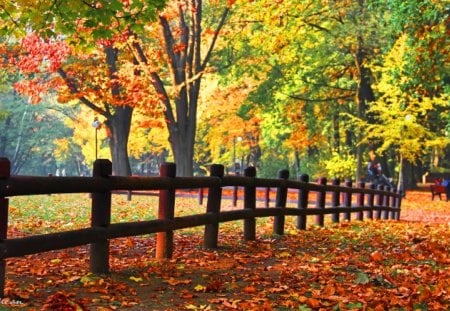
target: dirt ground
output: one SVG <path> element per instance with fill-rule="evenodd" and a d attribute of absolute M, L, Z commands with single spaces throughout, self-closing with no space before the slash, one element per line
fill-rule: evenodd
<path fill-rule="evenodd" d="M 155 240 L 152 236 L 111 240 L 111 275 L 97 276 L 89 274 L 88 246 L 45 253 L 7 260 L 6 298 L 1 301 L 0 310 L 255 310 L 382 310 L 392 304 L 391 310 L 443 310 L 450 307 L 449 284 L 438 283 L 442 289 L 442 293 L 435 293 L 437 286 L 426 295 L 436 295 L 434 300 L 429 296 L 413 293 L 422 287 L 409 287 L 399 279 L 392 280 L 394 274 L 421 268 L 422 278 L 434 279 L 450 276 L 450 259 L 444 255 L 450 249 L 448 244 L 438 245 L 445 250 L 433 262 L 434 271 L 428 273 L 427 261 L 417 259 L 421 253 L 415 248 L 411 251 L 415 261 L 404 266 L 406 255 L 397 260 L 393 257 L 387 262 L 387 249 L 400 253 L 397 243 L 405 243 L 405 249 L 418 245 L 423 239 L 433 241 L 431 228 L 447 233 L 450 226 L 450 202 L 438 199 L 431 202 L 431 196 L 424 188 L 417 191 L 409 191 L 402 203 L 401 223 L 380 223 L 367 221 L 367 225 L 340 224 L 338 232 L 315 228 L 299 233 L 292 230 L 284 236 L 273 236 L 265 232 L 270 232 L 270 225 L 259 234 L 256 242 L 245 242 L 238 237 L 243 235 L 238 229 L 232 229 L 221 235 L 218 250 L 207 250 L 202 248 L 201 234 L 176 234 L 174 259 L 159 261 L 154 260 Z M 396 240 L 394 232 L 401 232 L 406 226 L 413 236 L 401 236 L 402 240 Z M 394 272 L 386 273 L 394 264 L 400 266 Z M 386 265 L 383 269 L 376 266 L 382 262 Z M 392 226 L 394 231 L 387 231 L 386 226 Z M 379 253 L 386 250 L 382 258 Z"/>

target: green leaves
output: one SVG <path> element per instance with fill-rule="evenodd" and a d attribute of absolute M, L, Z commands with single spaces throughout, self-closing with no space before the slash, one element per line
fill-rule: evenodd
<path fill-rule="evenodd" d="M 109 37 L 118 30 L 118 32 L 132 25 L 152 21 L 156 19 L 156 12 L 164 7 L 166 0 L 141 1 L 117 0 L 108 1 L 100 0 L 91 2 L 87 2 L 79 0 L 70 1 L 66 0 L 56 1 L 47 0 L 38 2 L 26 0 L 19 0 L 12 4 L 9 0 L 0 9 L 0 15 L 2 22 L 0 24 L 3 34 L 13 31 L 25 33 L 25 28 L 28 27 L 32 29 L 48 36 L 53 36 L 62 34 L 70 36 L 76 34 L 81 20 L 83 27 L 96 28 L 93 34 L 95 39 Z"/>
<path fill-rule="evenodd" d="M 370 283 L 370 279 L 368 275 L 365 273 L 360 271 L 356 273 L 355 284 L 365 285 L 366 284 Z"/>

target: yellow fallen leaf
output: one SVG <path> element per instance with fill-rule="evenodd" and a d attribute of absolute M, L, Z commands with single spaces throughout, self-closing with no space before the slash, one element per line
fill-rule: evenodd
<path fill-rule="evenodd" d="M 54 258 L 56 259 L 52 259 L 50 262 L 53 264 L 59 264 L 63 261 L 59 258 Z"/>
<path fill-rule="evenodd" d="M 200 284 L 199 284 L 195 286 L 194 290 L 197 292 L 202 292 L 203 290 L 203 293 L 206 289 L 206 287 Z"/>
<path fill-rule="evenodd" d="M 290 229 L 288 233 L 291 235 L 297 235 L 298 234 L 298 230 L 291 229 L 291 231 Z"/>
<path fill-rule="evenodd" d="M 288 251 L 284 251 L 276 255 L 277 258 L 287 258 L 291 257 L 291 255 Z"/>
<path fill-rule="evenodd" d="M 137 282 L 141 282 L 144 280 L 140 277 L 137 277 L 131 276 L 128 278 L 132 281 Z"/>

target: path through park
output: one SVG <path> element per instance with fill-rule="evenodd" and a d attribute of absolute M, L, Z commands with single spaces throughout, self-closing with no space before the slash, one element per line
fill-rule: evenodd
<path fill-rule="evenodd" d="M 218 250 L 206 250 L 201 247 L 201 231 L 177 232 L 175 236 L 175 253 L 172 260 L 154 261 L 154 237 L 144 237 L 112 240 L 111 276 L 95 276 L 88 273 L 88 247 L 83 247 L 7 260 L 7 296 L 0 307 L 28 310 L 290 310 L 450 310 L 450 202 L 435 200 L 431 202 L 431 196 L 424 188 L 419 191 L 409 191 L 403 203 L 401 221 L 383 221 L 345 222 L 335 225 L 329 224 L 324 228 L 312 227 L 305 231 L 297 231 L 292 225 L 284 236 L 271 235 L 272 222 L 268 221 L 259 226 L 257 242 L 243 242 L 240 225 L 227 224 L 222 227 Z"/>

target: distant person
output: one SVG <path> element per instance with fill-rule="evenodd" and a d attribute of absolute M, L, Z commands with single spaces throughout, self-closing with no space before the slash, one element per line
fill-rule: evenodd
<path fill-rule="evenodd" d="M 382 169 L 381 164 L 376 161 L 376 157 L 375 152 L 371 150 L 369 154 L 370 160 L 367 167 L 368 174 L 366 180 L 366 181 L 371 183 L 378 187 L 379 185 L 392 187 L 390 188 L 394 189 L 396 187 L 393 183 L 391 178 L 387 178 L 382 172 Z"/>
<path fill-rule="evenodd" d="M 377 163 L 375 153 L 372 151 L 370 151 L 370 155 L 369 153 L 370 159 L 367 169 L 368 169 L 369 178 L 373 179 L 374 178 L 381 176 L 382 172 L 381 166 L 380 163 Z"/>

